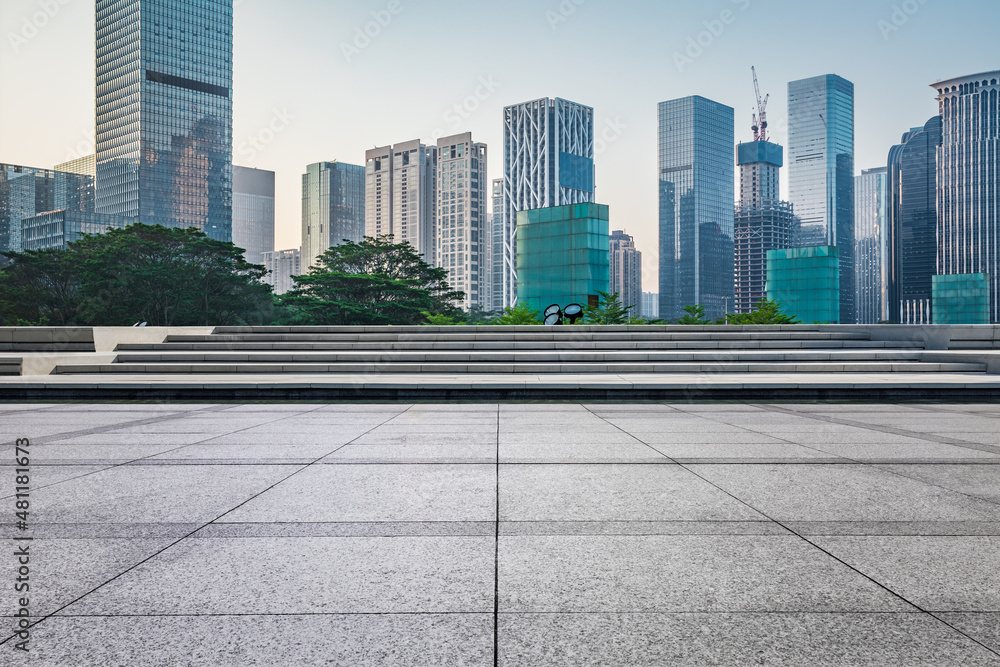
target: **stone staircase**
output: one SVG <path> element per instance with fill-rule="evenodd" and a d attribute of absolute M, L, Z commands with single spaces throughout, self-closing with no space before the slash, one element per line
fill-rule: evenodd
<path fill-rule="evenodd" d="M 442 375 L 536 374 L 541 375 L 593 374 L 850 373 L 987 373 L 987 364 L 974 359 L 945 359 L 926 350 L 924 340 L 905 336 L 898 340 L 873 340 L 871 327 L 788 326 L 784 327 L 665 326 L 639 327 L 260 327 L 221 327 L 207 335 L 170 335 L 161 343 L 119 344 L 113 363 L 82 363 L 58 366 L 53 373 L 65 375 L 313 375 L 429 374 Z"/>

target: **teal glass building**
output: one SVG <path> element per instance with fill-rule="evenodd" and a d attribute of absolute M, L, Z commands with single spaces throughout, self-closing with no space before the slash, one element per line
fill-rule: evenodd
<path fill-rule="evenodd" d="M 140 218 L 146 224 L 199 229 L 215 240 L 230 241 L 232 237 L 232 106 L 233 0 L 96 0 L 96 211 L 100 213 Z"/>
<path fill-rule="evenodd" d="M 682 317 L 686 305 L 703 305 L 708 318 L 717 318 L 732 310 L 734 293 L 735 166 L 733 156 L 735 141 L 734 112 L 732 108 L 702 97 L 696 96 L 664 102 L 659 105 L 658 130 L 659 173 L 660 316 L 667 321 Z"/>
<path fill-rule="evenodd" d="M 792 82 L 788 86 L 788 140 L 789 198 L 799 223 L 793 226 L 789 247 L 838 246 L 840 254 L 841 266 L 840 323 L 854 323 L 857 317 L 854 251 L 855 236 L 854 211 L 854 84 L 842 77 L 830 74 Z"/>
<path fill-rule="evenodd" d="M 991 324 L 991 285 L 990 276 L 984 273 L 970 274 L 936 275 L 932 276 L 932 316 L 934 324 Z"/>
<path fill-rule="evenodd" d="M 840 323 L 840 274 L 841 260 L 838 246 L 814 246 L 810 247 L 770 250 L 767 255 L 767 297 L 781 304 L 782 310 L 787 314 L 798 318 L 801 323 L 808 324 L 815 322 L 833 324 Z"/>
<path fill-rule="evenodd" d="M 610 281 L 609 251 L 610 235 L 608 206 L 591 203 L 580 203 L 568 205 L 517 212 L 517 294 L 519 303 L 526 303 L 539 312 L 554 304 L 564 307 L 574 303 L 585 306 L 600 291 L 608 292 Z"/>

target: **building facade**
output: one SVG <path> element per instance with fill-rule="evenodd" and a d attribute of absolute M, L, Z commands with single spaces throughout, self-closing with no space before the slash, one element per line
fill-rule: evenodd
<path fill-rule="evenodd" d="M 331 248 L 342 244 L 346 241 L 360 243 L 365 235 L 366 181 L 365 167 L 337 162 L 322 162 L 307 166 L 306 172 L 302 177 L 302 260 L 305 267 L 314 266 L 318 257 Z"/>
<path fill-rule="evenodd" d="M 504 247 L 502 307 L 513 306 L 518 297 L 517 280 L 517 229 L 519 212 L 595 201 L 594 136 L 594 110 L 590 107 L 558 98 L 544 98 L 504 108 L 504 174 L 503 185 Z"/>
<path fill-rule="evenodd" d="M 979 273 L 975 274 L 958 274 L 938 275 L 932 276 L 932 323 L 939 325 L 987 325 L 991 323 L 991 309 L 992 291 L 991 278 L 988 274 Z"/>
<path fill-rule="evenodd" d="M 437 146 L 427 146 L 417 140 L 366 151 L 365 210 L 365 235 L 371 237 L 392 236 L 395 243 L 410 243 L 429 264 L 435 264 L 435 232 L 437 191 Z"/>
<path fill-rule="evenodd" d="M 659 294 L 655 293 L 643 292 L 642 297 L 642 307 L 640 313 L 641 317 L 651 320 L 659 319 Z"/>
<path fill-rule="evenodd" d="M 938 94 L 942 124 L 942 141 L 937 150 L 937 273 L 941 275 L 964 274 L 984 274 L 990 278 L 990 322 L 1000 321 L 1000 248 L 997 243 L 1000 232 L 1000 127 L 1000 70 L 937 82 L 933 86 Z"/>
<path fill-rule="evenodd" d="M 96 210 L 101 213 L 139 218 L 145 224 L 199 229 L 215 240 L 232 240 L 232 102 L 233 0 L 96 0 L 96 142 Z"/>
<path fill-rule="evenodd" d="M 769 251 L 767 258 L 767 298 L 778 302 L 785 314 L 795 317 L 804 325 L 816 322 L 827 324 L 837 324 L 841 312 L 840 301 L 840 271 L 842 264 L 839 257 L 839 248 L 834 246 L 813 246 Z"/>
<path fill-rule="evenodd" d="M 63 172 L 89 176 L 96 179 L 96 154 L 89 155 L 62 163 L 55 166 L 54 170 Z"/>
<path fill-rule="evenodd" d="M 620 301 L 624 307 L 630 307 L 630 315 L 635 317 L 640 316 L 642 301 L 642 253 L 636 249 L 633 237 L 628 235 L 623 231 L 616 230 L 610 234 L 610 254 L 609 258 L 610 276 L 609 294 L 619 294 Z"/>
<path fill-rule="evenodd" d="M 734 172 L 733 147 L 735 143 L 733 108 L 697 96 L 660 103 L 659 108 L 659 161 L 660 317 L 669 320 L 680 318 L 686 305 L 703 305 L 709 318 L 722 317 L 733 306 L 734 266 Z"/>
<path fill-rule="evenodd" d="M 781 200 L 780 185 L 780 169 L 783 164 L 783 147 L 763 140 L 737 145 L 737 162 L 740 172 L 740 198 L 735 210 L 734 308 L 732 312 L 739 314 L 750 313 L 760 301 L 766 297 L 766 260 L 768 251 L 788 248 L 791 228 L 795 221 L 791 205 Z"/>
<path fill-rule="evenodd" d="M 449 271 L 448 281 L 452 288 L 465 293 L 463 308 L 467 311 L 475 308 L 486 309 L 490 272 L 487 264 L 488 250 L 492 240 L 488 224 L 489 196 L 487 173 L 487 145 L 473 141 L 471 132 L 439 139 L 437 146 L 437 218 L 435 229 L 436 246 L 435 251 L 436 265 Z"/>
<path fill-rule="evenodd" d="M 21 251 L 22 221 L 39 214 L 59 210 L 94 212 L 94 179 L 86 175 L 8 164 L 0 164 L 0 251 Z"/>
<path fill-rule="evenodd" d="M 888 248 L 886 243 L 888 222 L 887 167 L 865 170 L 855 180 L 855 241 L 854 245 L 856 288 L 856 319 L 858 324 L 877 324 L 886 319 L 885 267 L 887 263 Z"/>
<path fill-rule="evenodd" d="M 26 218 L 21 222 L 21 239 L 20 244 L 23 251 L 65 250 L 69 244 L 79 240 L 86 234 L 102 234 L 111 229 L 122 229 L 137 222 L 137 219 L 90 212 L 58 210 Z"/>
<path fill-rule="evenodd" d="M 303 267 L 301 259 L 301 253 L 299 249 L 291 249 L 263 253 L 263 264 L 269 273 L 264 280 L 271 286 L 276 294 L 281 295 L 287 293 L 295 288 L 294 276 L 302 275 L 308 270 L 308 266 Z"/>
<path fill-rule="evenodd" d="M 233 165 L 233 244 L 245 250 L 244 257 L 251 264 L 259 265 L 263 263 L 263 253 L 274 251 L 275 233 L 275 172 L 242 167 Z"/>
<path fill-rule="evenodd" d="M 491 258 L 491 286 L 490 301 L 487 310 L 494 312 L 504 310 L 504 282 L 505 248 L 504 199 L 503 178 L 492 180 L 491 191 L 491 235 L 492 239 Z"/>
<path fill-rule="evenodd" d="M 854 264 L 854 84 L 836 75 L 825 75 L 789 83 L 788 131 L 789 141 L 789 199 L 793 206 L 797 221 L 791 232 L 790 247 L 838 246 L 841 264 L 841 323 L 852 323 L 856 318 Z"/>
<path fill-rule="evenodd" d="M 942 121 L 940 116 L 934 116 L 921 128 L 915 128 L 903 135 L 901 143 L 890 150 L 888 160 L 887 194 L 888 206 L 885 243 L 887 248 L 886 262 L 883 268 L 885 291 L 885 321 L 907 324 L 930 324 L 932 320 L 932 279 L 937 271 L 937 152 L 942 140 Z"/>
<path fill-rule="evenodd" d="M 562 308 L 575 303 L 586 306 L 599 298 L 598 291 L 609 291 L 609 210 L 607 206 L 591 203 L 578 204 L 519 212 L 517 240 L 518 303 L 524 303 L 541 312 L 551 305 L 558 305 Z"/>

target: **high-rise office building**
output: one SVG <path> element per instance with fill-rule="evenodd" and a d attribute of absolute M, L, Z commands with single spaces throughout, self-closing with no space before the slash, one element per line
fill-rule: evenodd
<path fill-rule="evenodd" d="M 21 224 L 21 235 L 20 246 L 22 251 L 65 250 L 69 244 L 81 239 L 84 234 L 102 234 L 112 229 L 122 229 L 137 222 L 136 219 L 119 216 L 74 210 L 57 210 L 22 219 Z"/>
<path fill-rule="evenodd" d="M 63 172 L 90 176 L 92 178 L 96 178 L 96 154 L 89 155 L 62 163 L 55 166 L 54 170 Z"/>
<path fill-rule="evenodd" d="M 642 307 L 640 313 L 641 317 L 651 320 L 659 319 L 659 293 L 642 292 Z"/>
<path fill-rule="evenodd" d="M 94 212 L 94 179 L 86 175 L 0 163 L 0 251 L 21 251 L 22 221 L 39 214 L 60 210 Z"/>
<path fill-rule="evenodd" d="M 492 240 L 491 263 L 491 287 L 489 311 L 494 312 L 502 310 L 504 306 L 504 268 L 505 256 L 504 191 L 503 186 L 504 178 L 492 180 L 491 212 L 491 232 Z"/>
<path fill-rule="evenodd" d="M 696 96 L 660 103 L 659 108 L 659 168 L 660 318 L 671 320 L 681 316 L 686 305 L 703 305 L 709 318 L 721 317 L 732 307 L 734 279 L 734 170 L 733 149 L 735 142 L 733 108 Z"/>
<path fill-rule="evenodd" d="M 232 104 L 233 0 L 96 0 L 96 142 L 96 209 L 101 213 L 137 217 L 145 224 L 199 229 L 216 240 L 232 240 Z"/>
<path fill-rule="evenodd" d="M 631 307 L 630 316 L 639 316 L 642 304 L 642 253 L 636 249 L 633 237 L 620 230 L 611 231 L 610 240 L 610 286 L 609 290 L 610 294 L 618 293 L 623 307 Z"/>
<path fill-rule="evenodd" d="M 737 148 L 737 161 L 740 171 L 740 199 L 735 210 L 734 314 L 751 313 L 761 300 L 766 298 L 766 260 L 768 251 L 788 248 L 790 231 L 794 221 L 791 204 L 781 201 L 779 176 L 783 161 L 783 148 L 766 140 L 740 144 Z"/>
<path fill-rule="evenodd" d="M 448 282 L 452 288 L 465 293 L 464 309 L 483 308 L 488 290 L 487 250 L 491 242 L 491 234 L 488 226 L 487 145 L 473 141 L 471 132 L 439 139 L 437 146 L 437 220 L 435 228 L 436 246 L 435 253 L 436 265 L 449 271 Z"/>
<path fill-rule="evenodd" d="M 937 270 L 939 275 L 984 274 L 989 277 L 991 294 L 990 317 L 993 322 L 1000 321 L 1000 249 L 997 238 L 1000 233 L 1000 127 L 1000 70 L 941 81 L 932 85 L 938 94 L 942 124 L 942 141 L 937 150 Z M 935 314 L 934 321 L 943 321 Z"/>
<path fill-rule="evenodd" d="M 275 239 L 275 172 L 242 167 L 233 165 L 233 244 L 245 250 L 244 257 L 249 263 L 259 265 L 263 263 L 263 253 L 273 251 Z"/>
<path fill-rule="evenodd" d="M 562 99 L 544 98 L 506 107 L 504 111 L 504 254 L 502 302 L 497 307 L 513 306 L 517 299 L 517 212 L 595 201 L 594 138 L 594 112 L 592 108 Z"/>
<path fill-rule="evenodd" d="M 887 168 L 866 169 L 855 180 L 855 241 L 854 245 L 856 288 L 856 321 L 860 324 L 876 324 L 885 319 L 885 294 L 884 267 L 887 262 L 887 247 L 886 243 L 888 214 L 887 183 Z"/>
<path fill-rule="evenodd" d="M 315 265 L 317 258 L 331 248 L 342 244 L 346 241 L 360 243 L 365 235 L 366 179 L 364 167 L 337 162 L 320 162 L 308 166 L 306 172 L 302 177 L 302 263 L 307 268 Z"/>
<path fill-rule="evenodd" d="M 841 292 L 840 299 L 841 323 L 851 323 L 855 321 L 854 233 L 854 84 L 841 77 L 830 74 L 789 83 L 788 131 L 789 135 L 789 199 L 793 206 L 797 221 L 792 230 L 790 247 L 839 246 Z"/>
<path fill-rule="evenodd" d="M 263 264 L 269 272 L 264 281 L 272 286 L 275 294 L 280 295 L 287 293 L 295 288 L 294 276 L 302 275 L 308 270 L 308 266 L 302 265 L 300 249 L 291 249 L 263 253 Z"/>
<path fill-rule="evenodd" d="M 914 128 L 903 135 L 901 143 L 890 150 L 888 158 L 887 198 L 888 205 L 885 244 L 887 250 L 883 269 L 885 290 L 885 320 L 906 324 L 932 324 L 933 277 L 937 271 L 937 152 L 942 140 L 942 121 L 940 116 L 934 116 L 922 127 Z"/>
<path fill-rule="evenodd" d="M 435 244 L 437 153 L 437 146 L 425 146 L 418 139 L 404 143 L 373 149 L 366 152 L 365 211 L 365 235 L 371 237 L 391 235 L 396 243 L 408 242 L 430 264 L 435 264 Z"/>

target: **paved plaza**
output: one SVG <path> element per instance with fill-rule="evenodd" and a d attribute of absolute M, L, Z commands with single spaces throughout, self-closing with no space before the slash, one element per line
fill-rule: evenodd
<path fill-rule="evenodd" d="M 30 653 L 18 652 L 13 638 L 0 646 L 0 665 L 410 666 L 899 665 L 1000 665 L 1000 405 L 687 403 L 683 404 L 16 404 L 0 404 L 0 494 L 4 508 L 0 590 L 7 640 L 15 627 L 15 537 L 31 536 Z M 31 439 L 29 531 L 14 526 L 16 438 Z"/>

